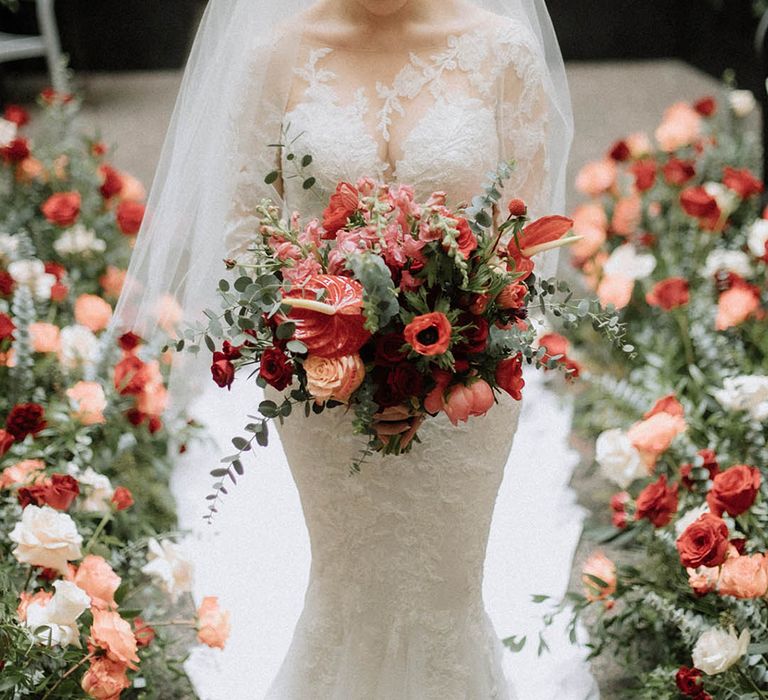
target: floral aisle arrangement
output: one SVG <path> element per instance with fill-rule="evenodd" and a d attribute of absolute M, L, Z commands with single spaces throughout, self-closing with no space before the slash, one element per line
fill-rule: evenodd
<path fill-rule="evenodd" d="M 195 433 L 192 425 L 165 425 L 165 368 L 135 334 L 112 340 L 105 332 L 125 275 L 124 269 L 143 214 L 144 189 L 134 178 L 109 166 L 104 145 L 82 138 L 72 126 L 78 100 L 49 90 L 40 95 L 43 111 L 33 139 L 25 134 L 29 115 L 22 107 L 7 106 L 0 126 L 0 480 L 0 697 L 12 700 L 23 698 L 190 698 L 193 694 L 180 668 L 195 627 L 199 642 L 223 647 L 229 620 L 212 597 L 195 613 L 190 597 L 191 569 L 174 534 L 174 512 L 168 488 L 169 450 L 178 450 Z M 164 632 L 170 624 L 190 630 L 172 637 Z"/>
<path fill-rule="evenodd" d="M 575 228 L 584 238 L 572 248 L 573 262 L 606 308 L 619 308 L 637 357 L 631 361 L 590 342 L 589 334 L 577 333 L 571 339 L 580 347 L 584 381 L 579 403 L 580 427 L 596 437 L 596 465 L 620 489 L 611 499 L 612 527 L 596 536 L 603 543 L 584 567 L 585 590 L 568 596 L 590 629 L 593 654 L 615 654 L 635 679 L 635 695 L 642 698 L 767 698 L 768 694 L 768 507 L 765 481 L 768 476 L 768 284 L 768 211 L 760 213 L 763 183 L 755 173 L 761 149 L 747 125 L 755 98 L 742 91 L 730 91 L 724 105 L 711 98 L 670 106 L 653 138 L 636 133 L 614 144 L 602 160 L 588 164 L 578 175 L 577 187 L 590 199 L 574 212 Z M 604 552 L 605 546 L 617 550 L 616 563 Z"/>
<path fill-rule="evenodd" d="M 211 473 L 217 480 L 210 498 L 213 514 L 226 477 L 234 481 L 242 471 L 240 455 L 255 443 L 267 443 L 267 419 L 283 419 L 299 403 L 307 416 L 340 407 L 354 412 L 354 431 L 369 438 L 352 469 L 357 470 L 372 453 L 399 454 L 410 450 L 424 421 L 443 411 L 454 425 L 485 413 L 496 403 L 496 393 L 504 391 L 519 401 L 523 387 L 522 362 L 550 369 L 561 367 L 571 376 L 577 369 L 562 351 L 538 342 L 528 310 L 531 304 L 554 313 L 570 326 L 587 317 L 619 345 L 622 331 L 610 313 L 600 312 L 595 302 L 573 300 L 564 281 L 537 279 L 533 257 L 539 252 L 574 242 L 571 219 L 551 215 L 529 223 L 524 202 L 512 199 L 502 220 L 494 222 L 491 213 L 499 202 L 509 166 L 503 165 L 470 207 L 450 208 L 443 193 L 435 192 L 424 202 L 416 201 L 412 187 L 403 184 L 387 185 L 365 177 L 356 183 L 339 182 L 321 218 L 302 223 L 298 211 L 285 220 L 275 204 L 265 200 L 258 209 L 259 223 L 246 254 L 228 263 L 234 278 L 219 281 L 222 311 L 207 310 L 207 321 L 189 329 L 176 346 L 199 351 L 203 339 L 213 354 L 212 375 L 218 385 L 229 388 L 238 370 L 256 372 L 258 384 L 285 393 L 280 401 L 264 400 L 259 408 L 262 418 L 248 426 L 249 436 L 233 439 L 237 452 Z M 312 155 L 288 153 L 288 160 L 309 167 Z M 275 171 L 265 178 L 269 184 L 279 176 Z M 305 176 L 305 187 L 311 188 L 315 179 Z"/>

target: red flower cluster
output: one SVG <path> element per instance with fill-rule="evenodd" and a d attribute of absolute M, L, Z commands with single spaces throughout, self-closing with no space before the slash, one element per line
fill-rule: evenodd
<path fill-rule="evenodd" d="M 68 510 L 73 502 L 80 492 L 79 483 L 72 476 L 55 473 L 43 481 L 32 485 L 19 488 L 17 494 L 19 502 L 23 508 L 30 504 L 38 506 L 47 505 L 57 510 L 64 511 Z"/>
<path fill-rule="evenodd" d="M 678 507 L 678 483 L 668 486 L 666 476 L 662 475 L 658 480 L 645 487 L 638 497 L 636 503 L 636 512 L 635 516 L 637 520 L 644 519 L 648 520 L 656 527 L 662 527 L 670 523 Z"/>

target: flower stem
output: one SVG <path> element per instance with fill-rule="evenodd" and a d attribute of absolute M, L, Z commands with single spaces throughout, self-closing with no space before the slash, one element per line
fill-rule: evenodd
<path fill-rule="evenodd" d="M 104 529 L 109 521 L 111 520 L 112 516 L 112 512 L 107 512 L 102 518 L 88 541 L 84 550 L 84 554 L 87 554 L 95 543 L 98 537 Z"/>
<path fill-rule="evenodd" d="M 64 680 L 75 672 L 79 668 L 87 662 L 91 660 L 95 657 L 95 652 L 92 652 L 84 657 L 64 673 L 48 691 L 42 696 L 41 700 L 45 700 L 51 696 L 54 691 Z"/>
<path fill-rule="evenodd" d="M 737 665 L 735 668 L 739 674 L 754 690 L 759 698 L 768 698 L 768 695 L 765 694 L 755 682 L 753 678 L 742 669 L 740 665 Z"/>
<path fill-rule="evenodd" d="M 687 365 L 695 365 L 695 358 L 692 345 L 690 339 L 690 334 L 686 317 L 680 311 L 673 311 L 672 314 L 680 330 L 681 338 L 686 358 Z"/>

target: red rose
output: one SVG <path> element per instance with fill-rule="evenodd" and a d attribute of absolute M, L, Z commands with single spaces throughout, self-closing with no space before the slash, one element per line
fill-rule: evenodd
<path fill-rule="evenodd" d="M 757 178 L 747 169 L 736 169 L 725 166 L 723 174 L 723 184 L 730 189 L 737 193 L 743 200 L 759 194 L 763 192 L 764 186 L 763 182 Z"/>
<path fill-rule="evenodd" d="M 211 371 L 214 382 L 220 387 L 230 389 L 235 377 L 235 369 L 233 364 L 224 353 L 218 351 L 213 353 L 213 361 L 211 367 Z"/>
<path fill-rule="evenodd" d="M 17 499 L 20 506 L 23 509 L 30 505 L 38 506 L 39 507 L 45 504 L 44 497 L 46 487 L 44 483 L 40 483 L 29 486 L 22 487 L 17 490 Z"/>
<path fill-rule="evenodd" d="M 470 258 L 470 254 L 478 247 L 478 241 L 471 229 L 468 221 L 463 218 L 455 219 L 457 223 L 456 227 L 458 231 L 458 235 L 456 237 L 456 241 L 459 253 L 466 259 Z"/>
<path fill-rule="evenodd" d="M 15 281 L 11 275 L 5 270 L 0 270 L 0 293 L 4 296 L 8 296 L 12 294 L 14 290 L 15 285 Z"/>
<path fill-rule="evenodd" d="M 706 228 L 714 228 L 721 216 L 721 212 L 715 198 L 708 193 L 704 187 L 699 186 L 689 188 L 683 191 L 680 196 L 680 202 L 683 209 L 688 215 L 698 219 Z"/>
<path fill-rule="evenodd" d="M 717 103 L 714 97 L 706 96 L 694 102 L 694 108 L 701 116 L 710 117 L 716 113 L 717 109 Z"/>
<path fill-rule="evenodd" d="M 143 620 L 143 618 L 136 616 L 133 621 L 134 627 L 134 636 L 139 648 L 147 647 L 155 639 L 156 633 L 154 629 Z"/>
<path fill-rule="evenodd" d="M 665 165 L 663 169 L 664 176 L 668 184 L 679 187 L 685 184 L 695 176 L 696 172 L 693 162 L 681 160 L 672 157 Z"/>
<path fill-rule="evenodd" d="M 127 509 L 134 504 L 134 499 L 132 493 L 128 488 L 120 486 L 116 488 L 111 499 L 112 503 L 118 511 L 126 510 Z"/>
<path fill-rule="evenodd" d="M 48 482 L 46 482 L 44 487 L 43 498 L 44 503 L 55 509 L 62 511 L 68 510 L 72 503 L 79 494 L 80 490 L 78 482 L 72 476 L 63 474 L 53 474 Z"/>
<path fill-rule="evenodd" d="M 3 116 L 5 120 L 15 123 L 18 127 L 22 127 L 29 123 L 30 119 L 28 111 L 22 106 L 15 104 L 10 104 L 6 106 Z"/>
<path fill-rule="evenodd" d="M 139 232 L 145 212 L 145 206 L 141 203 L 129 200 L 120 202 L 116 210 L 116 219 L 118 227 L 123 234 L 131 236 L 135 235 Z"/>
<path fill-rule="evenodd" d="M 266 382 L 279 391 L 283 390 L 291 383 L 293 376 L 293 366 L 289 359 L 283 351 L 277 348 L 268 348 L 262 353 L 259 374 L 264 378 Z"/>
<path fill-rule="evenodd" d="M 322 226 L 325 231 L 324 238 L 333 238 L 337 232 L 347 224 L 349 218 L 357 211 L 359 204 L 359 191 L 352 185 L 346 182 L 342 182 L 337 185 L 336 191 L 330 198 L 329 203 L 323 213 L 323 219 Z"/>
<path fill-rule="evenodd" d="M 644 192 L 651 189 L 655 185 L 657 174 L 657 163 L 652 159 L 646 159 L 635 162 L 630 169 L 635 178 L 635 186 L 639 192 Z"/>
<path fill-rule="evenodd" d="M 139 358 L 134 355 L 128 355 L 121 360 L 115 365 L 113 381 L 115 387 L 121 395 L 136 395 L 142 392 L 147 381 L 147 373 L 145 363 Z"/>
<path fill-rule="evenodd" d="M 695 668 L 690 668 L 683 666 L 677 671 L 675 680 L 677 687 L 683 695 L 695 698 L 699 698 L 703 690 L 702 672 Z"/>
<path fill-rule="evenodd" d="M 522 199 L 511 199 L 508 204 L 509 216 L 518 218 L 527 215 L 527 206 Z"/>
<path fill-rule="evenodd" d="M 738 464 L 718 474 L 714 478 L 712 487 L 707 496 L 707 502 L 712 512 L 717 515 L 721 515 L 725 512 L 734 517 L 739 515 L 750 509 L 755 501 L 761 485 L 761 475 L 758 469 L 749 465 Z"/>
<path fill-rule="evenodd" d="M 3 429 L 0 429 L 0 457 L 6 454 L 14 443 L 16 438 L 9 432 Z"/>
<path fill-rule="evenodd" d="M 102 165 L 99 170 L 103 178 L 103 180 L 99 190 L 102 197 L 107 200 L 120 193 L 123 187 L 123 180 L 119 172 L 115 169 L 108 165 Z"/>
<path fill-rule="evenodd" d="M 141 337 L 132 332 L 128 332 L 121 335 L 118 339 L 118 344 L 121 349 L 126 352 L 133 352 L 143 341 Z"/>
<path fill-rule="evenodd" d="M 374 361 L 376 365 L 389 367 L 396 366 L 404 360 L 407 355 L 401 349 L 405 342 L 403 335 L 396 332 L 382 335 L 376 338 Z"/>
<path fill-rule="evenodd" d="M 446 352 L 450 346 L 452 327 L 448 318 L 442 312 L 434 312 L 417 316 L 407 325 L 404 331 L 404 339 L 417 353 L 428 356 L 440 355 Z"/>
<path fill-rule="evenodd" d="M 391 368 L 387 375 L 386 381 L 386 385 L 390 393 L 389 399 L 395 403 L 399 403 L 404 399 L 411 396 L 421 396 L 424 385 L 424 378 L 412 363 L 404 362 L 395 367 Z"/>
<path fill-rule="evenodd" d="M 668 487 L 666 475 L 662 475 L 658 480 L 645 487 L 638 497 L 636 503 L 636 520 L 647 519 L 656 527 L 662 527 L 668 524 L 671 520 L 678 507 L 678 484 Z"/>
<path fill-rule="evenodd" d="M 727 525 L 721 518 L 710 513 L 705 513 L 693 523 L 687 527 L 677 540 L 676 544 L 682 565 L 688 568 L 697 568 L 701 566 L 712 567 L 718 566 L 724 562 L 727 555 L 729 544 L 729 533 Z"/>
<path fill-rule="evenodd" d="M 0 341 L 8 339 L 13 339 L 13 333 L 16 328 L 11 318 L 7 314 L 0 312 Z"/>
<path fill-rule="evenodd" d="M 65 192 L 55 194 L 48 198 L 41 206 L 41 210 L 45 217 L 49 222 L 62 227 L 68 227 L 73 225 L 78 218 L 80 213 L 81 201 L 81 196 L 79 192 Z"/>
<path fill-rule="evenodd" d="M 497 365 L 495 373 L 495 379 L 500 388 L 505 391 L 516 400 L 520 401 L 522 398 L 522 390 L 525 385 L 522 369 L 522 353 L 518 354 L 510 358 L 503 360 Z"/>
<path fill-rule="evenodd" d="M 619 162 L 626 162 L 631 156 L 631 151 L 626 141 L 624 140 L 619 140 L 609 149 L 608 156 L 613 160 Z"/>
<path fill-rule="evenodd" d="M 646 295 L 646 301 L 649 305 L 658 307 L 666 311 L 685 305 L 689 302 L 689 284 L 687 280 L 677 277 L 672 277 L 661 281 L 655 284 L 651 290 Z"/>
<path fill-rule="evenodd" d="M 16 440 L 21 441 L 28 435 L 34 435 L 38 433 L 46 427 L 43 407 L 39 404 L 35 403 L 28 403 L 24 404 L 18 404 L 13 407 L 6 420 L 6 429 Z"/>
<path fill-rule="evenodd" d="M 0 149 L 0 156 L 6 163 L 18 163 L 29 157 L 30 151 L 27 139 L 19 137 L 13 140 L 8 144 Z"/>

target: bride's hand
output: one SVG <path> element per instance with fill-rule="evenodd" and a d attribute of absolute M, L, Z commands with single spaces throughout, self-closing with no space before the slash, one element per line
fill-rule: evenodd
<path fill-rule="evenodd" d="M 387 446 L 395 436 L 400 436 L 400 450 L 405 449 L 412 440 L 425 418 L 423 412 L 415 411 L 410 407 L 401 405 L 386 408 L 373 416 L 375 420 L 373 427 L 382 443 Z"/>

